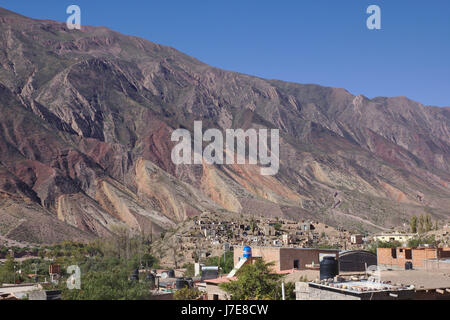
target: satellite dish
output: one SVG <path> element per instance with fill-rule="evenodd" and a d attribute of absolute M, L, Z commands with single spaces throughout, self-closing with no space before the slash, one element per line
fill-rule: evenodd
<path fill-rule="evenodd" d="M 165 272 L 164 271 L 161 275 L 161 278 L 164 279 L 168 278 L 168 274 Z"/>

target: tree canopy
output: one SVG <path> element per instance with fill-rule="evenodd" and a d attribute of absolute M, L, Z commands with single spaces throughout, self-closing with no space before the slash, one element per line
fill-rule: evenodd
<path fill-rule="evenodd" d="M 281 285 L 283 276 L 272 272 L 271 269 L 274 263 L 265 263 L 263 260 L 259 259 L 252 264 L 245 265 L 236 273 L 237 280 L 221 284 L 220 287 L 225 291 L 230 294 L 233 300 L 281 300 Z M 286 290 L 286 299 L 294 299 L 293 284 L 287 284 L 285 288 Z"/>

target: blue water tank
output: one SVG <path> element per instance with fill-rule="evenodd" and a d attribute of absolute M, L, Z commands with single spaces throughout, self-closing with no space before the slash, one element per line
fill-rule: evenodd
<path fill-rule="evenodd" d="M 252 251 L 250 247 L 249 246 L 245 246 L 243 249 L 243 257 L 246 258 L 251 258 L 252 256 Z"/>

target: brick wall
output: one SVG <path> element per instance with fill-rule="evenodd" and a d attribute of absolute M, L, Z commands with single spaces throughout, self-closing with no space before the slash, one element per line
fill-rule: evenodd
<path fill-rule="evenodd" d="M 279 271 L 292 270 L 294 267 L 294 260 L 298 260 L 300 270 L 305 270 L 307 264 L 311 264 L 313 262 L 318 265 L 320 262 L 319 258 L 321 253 L 326 254 L 335 254 L 338 259 L 338 251 L 334 251 L 318 249 L 307 249 L 285 248 L 254 247 L 256 248 L 252 248 L 252 253 L 253 257 L 261 257 L 266 262 L 274 262 L 274 271 Z M 234 247 L 234 260 L 235 266 L 238 262 L 240 257 L 242 257 L 243 247 Z"/>
<path fill-rule="evenodd" d="M 404 269 L 406 261 L 412 262 L 414 268 L 420 269 L 425 267 L 424 261 L 427 259 L 436 259 L 437 255 L 437 249 L 427 248 L 393 248 L 395 249 L 387 248 L 378 248 L 377 253 L 378 265 L 391 266 L 397 268 Z M 395 253 L 393 257 L 393 252 Z"/>
<path fill-rule="evenodd" d="M 338 259 L 338 252 L 331 252 L 327 250 L 315 249 L 301 249 L 287 248 L 283 248 L 280 252 L 280 271 L 289 270 L 294 269 L 294 260 L 298 260 L 299 264 L 299 270 L 305 270 L 307 264 L 311 264 L 314 262 L 315 266 L 320 264 L 320 254 L 335 254 Z"/>
<path fill-rule="evenodd" d="M 444 258 L 445 259 L 450 258 L 450 248 L 440 248 L 439 251 L 439 256 L 440 258 Z"/>
<path fill-rule="evenodd" d="M 274 271 L 279 271 L 280 249 L 281 248 L 261 248 L 255 247 L 254 249 L 252 246 L 252 256 L 255 257 L 262 257 L 265 262 L 273 262 L 275 263 L 274 267 Z M 234 262 L 235 266 L 239 261 L 239 257 L 240 259 L 243 255 L 243 247 L 241 246 L 235 246 L 234 249 Z"/>

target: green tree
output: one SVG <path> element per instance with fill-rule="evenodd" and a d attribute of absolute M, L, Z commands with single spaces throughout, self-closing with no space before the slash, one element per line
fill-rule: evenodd
<path fill-rule="evenodd" d="M 10 283 L 8 284 L 14 283 L 15 278 L 16 280 L 15 273 L 15 268 L 14 270 L 15 262 L 14 257 L 10 255 L 8 255 L 7 259 L 4 265 L 0 266 L 0 285 L 3 283 Z"/>
<path fill-rule="evenodd" d="M 375 254 L 377 254 L 377 248 L 395 248 L 402 247 L 402 245 L 400 242 L 396 241 L 390 241 L 386 242 L 380 241 L 378 241 L 373 243 L 366 249 L 369 251 Z"/>
<path fill-rule="evenodd" d="M 423 215 L 420 215 L 419 218 L 418 229 L 418 233 L 423 233 L 424 231 L 424 226 L 425 228 L 424 221 L 425 223 Z"/>
<path fill-rule="evenodd" d="M 411 217 L 410 224 L 410 229 L 411 233 L 417 233 L 417 225 L 418 221 L 417 220 L 417 216 L 415 215 Z"/>
<path fill-rule="evenodd" d="M 14 268 L 16 264 L 15 261 L 14 257 L 12 255 L 8 255 L 8 256 L 5 263 L 3 267 L 3 270 L 9 272 L 14 272 L 15 269 Z"/>
<path fill-rule="evenodd" d="M 258 228 L 258 226 L 254 218 L 252 218 L 250 222 L 250 226 L 252 234 L 256 234 L 255 233 Z"/>
<path fill-rule="evenodd" d="M 430 235 L 432 236 L 423 237 L 419 237 L 411 239 L 408 242 L 408 247 L 417 247 L 423 245 L 432 245 L 436 246 L 437 244 L 437 242 L 434 235 Z"/>
<path fill-rule="evenodd" d="M 285 283 L 285 299 L 288 300 L 296 300 L 295 287 L 295 283 L 293 282 L 289 282 Z M 300 282 L 304 281 L 301 278 Z"/>
<path fill-rule="evenodd" d="M 428 214 L 425 219 L 424 226 L 424 231 L 427 232 L 431 231 L 433 226 L 432 223 L 431 216 Z"/>
<path fill-rule="evenodd" d="M 184 288 L 179 290 L 175 292 L 174 297 L 177 300 L 197 300 L 201 295 L 201 293 L 198 289 L 194 288 L 190 288 L 186 287 Z"/>
<path fill-rule="evenodd" d="M 277 223 L 273 225 L 274 229 L 277 231 L 281 231 L 282 227 L 283 226 L 279 223 Z"/>
<path fill-rule="evenodd" d="M 227 251 L 225 254 L 225 262 L 222 254 L 222 256 L 210 257 L 206 259 L 205 264 L 207 266 L 219 266 L 221 269 L 223 273 L 229 273 L 234 267 L 234 253 L 231 251 Z"/>
<path fill-rule="evenodd" d="M 262 260 L 258 259 L 254 264 L 248 264 L 243 266 L 237 273 L 238 280 L 220 284 L 220 287 L 225 291 L 230 294 L 233 300 L 281 300 L 281 281 L 283 276 L 278 274 L 273 273 L 270 269 L 273 265 L 273 263 L 266 263 Z"/>
<path fill-rule="evenodd" d="M 187 263 L 183 265 L 183 269 L 184 267 L 186 270 L 184 274 L 185 277 L 194 277 L 195 273 L 195 265 L 191 263 Z"/>
<path fill-rule="evenodd" d="M 128 279 L 129 275 L 129 271 L 127 269 L 120 267 L 116 267 L 111 270 L 107 270 L 95 272 L 82 273 L 81 284 L 81 290 L 68 290 L 64 281 L 61 281 L 62 296 L 64 300 L 147 300 L 151 299 L 151 293 L 148 283 L 144 282 L 133 282 Z"/>

